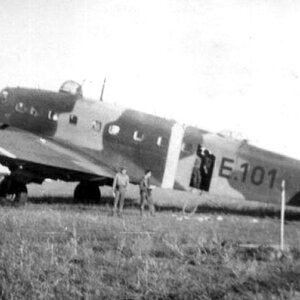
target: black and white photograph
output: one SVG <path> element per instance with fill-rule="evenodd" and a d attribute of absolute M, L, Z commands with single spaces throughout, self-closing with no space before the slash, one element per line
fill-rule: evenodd
<path fill-rule="evenodd" d="M 300 149 L 298 121 L 300 114 L 300 2 L 295 0 L 16 0 L 0 0 L 0 300 L 27 299 L 76 299 L 95 300 L 99 299 L 242 300 L 300 300 Z"/>

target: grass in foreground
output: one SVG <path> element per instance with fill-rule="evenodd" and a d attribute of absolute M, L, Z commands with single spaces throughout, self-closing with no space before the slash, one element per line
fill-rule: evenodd
<path fill-rule="evenodd" d="M 124 219 L 108 217 L 108 207 L 99 206 L 39 205 L 30 204 L 23 208 L 1 208 L 0 215 L 0 293 L 2 299 L 300 299 L 300 235 L 297 222 L 289 222 L 286 227 L 286 238 L 291 250 L 284 253 L 272 250 L 268 245 L 278 243 L 279 220 L 264 218 L 254 222 L 252 217 L 243 217 L 222 215 L 222 221 L 216 214 L 195 215 L 185 218 L 180 214 L 161 212 L 154 218 L 147 217 L 141 220 L 136 209 L 126 209 Z M 257 243 L 262 247 L 251 249 L 240 247 L 243 243 Z"/>

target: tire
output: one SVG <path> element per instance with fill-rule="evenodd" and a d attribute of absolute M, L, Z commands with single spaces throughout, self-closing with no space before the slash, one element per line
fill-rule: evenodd
<path fill-rule="evenodd" d="M 82 183 L 79 183 L 76 187 L 74 191 L 74 202 L 77 203 L 81 202 L 83 198 L 84 194 L 84 187 Z"/>
<path fill-rule="evenodd" d="M 27 203 L 28 197 L 28 193 L 27 188 L 25 184 L 16 182 L 12 182 L 9 189 L 5 195 L 5 198 L 9 203 L 17 205 L 24 205 Z"/>
<path fill-rule="evenodd" d="M 0 197 L 7 203 L 21 205 L 25 205 L 27 201 L 28 197 L 28 193 L 27 189 L 26 184 L 13 180 L 9 177 L 5 177 L 1 183 L 0 186 Z"/>
<path fill-rule="evenodd" d="M 100 203 L 101 197 L 101 192 L 97 184 L 93 182 L 80 182 L 76 187 L 74 191 L 74 199 L 75 203 Z"/>
<path fill-rule="evenodd" d="M 16 194 L 16 198 L 15 198 L 14 202 L 19 205 L 25 205 L 27 203 L 28 197 L 28 193 L 26 192 L 20 192 Z"/>
<path fill-rule="evenodd" d="M 18 183 L 16 189 L 14 203 L 20 205 L 25 205 L 27 203 L 28 197 L 28 193 L 26 185 L 21 183 Z"/>

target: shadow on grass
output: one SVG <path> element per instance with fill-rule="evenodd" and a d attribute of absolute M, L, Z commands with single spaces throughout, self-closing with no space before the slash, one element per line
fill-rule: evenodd
<path fill-rule="evenodd" d="M 280 218 L 280 207 L 272 206 L 268 207 L 264 207 L 256 206 L 258 207 L 240 206 L 236 206 L 223 204 L 222 206 L 215 206 L 208 203 L 203 203 L 195 207 L 186 207 L 184 211 L 186 214 L 193 213 L 201 214 L 201 213 L 224 214 L 244 216 L 249 216 L 261 218 L 269 217 L 272 218 Z M 83 205 L 113 206 L 113 197 L 101 197 L 101 203 L 90 202 L 78 203 L 74 203 L 74 199 L 71 197 L 56 197 L 46 196 L 44 197 L 33 197 L 29 199 L 29 202 L 36 204 L 40 204 L 59 205 L 59 204 L 72 206 L 79 205 L 81 209 L 86 210 Z M 172 204 L 164 205 L 156 204 L 155 206 L 157 211 L 183 212 L 183 207 L 178 206 Z M 295 209 L 294 211 L 292 207 L 288 207 L 285 214 L 285 218 L 287 221 L 300 220 L 300 211 Z M 139 199 L 133 198 L 126 198 L 124 208 L 128 208 L 139 209 Z"/>

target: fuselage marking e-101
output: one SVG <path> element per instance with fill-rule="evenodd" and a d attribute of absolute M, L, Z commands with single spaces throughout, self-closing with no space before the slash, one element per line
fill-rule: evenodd
<path fill-rule="evenodd" d="M 267 168 L 258 165 L 251 168 L 249 163 L 246 162 L 239 165 L 239 170 L 236 167 L 236 171 L 242 171 L 240 179 L 237 175 L 233 175 L 233 179 L 242 183 L 248 182 L 256 186 L 259 186 L 266 183 L 271 190 L 274 186 L 276 178 L 278 171 L 275 169 L 268 170 Z M 235 160 L 227 157 L 223 157 L 220 166 L 218 175 L 229 180 L 232 179 L 232 173 L 234 170 Z"/>

